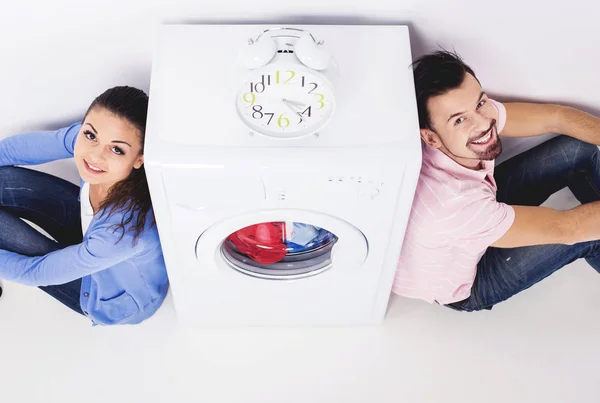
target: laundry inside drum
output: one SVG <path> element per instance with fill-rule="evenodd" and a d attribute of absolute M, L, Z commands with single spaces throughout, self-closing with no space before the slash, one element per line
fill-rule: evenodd
<path fill-rule="evenodd" d="M 229 235 L 222 244 L 221 251 L 222 256 L 230 267 L 243 273 L 256 277 L 270 279 L 289 279 L 307 277 L 320 273 L 331 267 L 331 252 L 333 247 L 338 240 L 337 236 L 323 228 L 305 223 L 277 221 L 255 224 L 241 229 Z"/>

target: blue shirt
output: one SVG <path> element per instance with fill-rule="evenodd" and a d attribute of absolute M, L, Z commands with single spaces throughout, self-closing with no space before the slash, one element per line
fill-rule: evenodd
<path fill-rule="evenodd" d="M 153 213 L 148 214 L 145 229 L 133 246 L 133 234 L 127 231 L 121 240 L 122 231 L 115 231 L 111 226 L 121 223 L 123 212 L 116 211 L 109 216 L 95 215 L 81 243 L 38 257 L 29 257 L 0 249 L 0 278 L 32 286 L 63 284 L 82 277 L 80 300 L 82 310 L 96 324 L 109 325 L 138 323 L 153 315 L 163 302 L 168 289 L 168 279 L 156 225 L 150 229 Z M 0 141 L 0 166 L 21 165 L 34 165 L 73 157 L 75 144 L 81 125 L 76 124 L 56 131 L 31 132 L 10 137 Z"/>

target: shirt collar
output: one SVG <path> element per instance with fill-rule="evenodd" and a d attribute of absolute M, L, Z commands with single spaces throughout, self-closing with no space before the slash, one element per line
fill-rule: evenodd
<path fill-rule="evenodd" d="M 495 160 L 489 161 L 482 161 L 482 169 L 478 170 L 472 170 L 461 165 L 438 149 L 429 146 L 422 141 L 423 155 L 436 166 L 449 173 L 457 174 L 463 177 L 468 177 L 483 181 L 487 175 L 493 175 Z"/>

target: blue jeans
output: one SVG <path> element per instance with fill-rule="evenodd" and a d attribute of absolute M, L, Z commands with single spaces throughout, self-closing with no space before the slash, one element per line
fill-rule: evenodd
<path fill-rule="evenodd" d="M 81 243 L 82 237 L 79 196 L 79 187 L 69 182 L 51 175 L 19 167 L 0 167 L 0 248 L 28 256 L 42 256 L 71 245 Z M 73 310 L 83 315 L 80 305 L 81 278 L 68 283 L 45 286 L 39 288 Z M 56 242 L 42 234 L 23 221 L 19 217 L 34 223 L 45 230 Z"/>
<path fill-rule="evenodd" d="M 512 205 L 538 206 L 557 191 L 567 187 L 582 204 L 600 200 L 600 159 L 598 147 L 566 136 L 559 136 L 548 141 L 497 166 L 494 176 L 498 186 L 497 200 Z M 488 309 L 535 284 L 564 266 L 580 258 L 584 258 L 596 271 L 600 272 L 600 241 L 592 241 L 569 245 L 547 245 L 513 248 L 498 248 L 490 247 L 478 263 L 476 276 L 469 299 L 448 305 L 451 308 L 464 311 L 473 311 Z"/>

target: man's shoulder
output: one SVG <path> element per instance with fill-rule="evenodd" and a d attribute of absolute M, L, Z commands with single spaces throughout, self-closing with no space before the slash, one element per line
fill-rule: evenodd
<path fill-rule="evenodd" d="M 461 192 L 465 185 L 465 182 L 451 173 L 444 170 L 428 162 L 424 162 L 419 176 L 417 192 L 421 191 L 442 200 L 450 200 L 461 196 Z"/>
<path fill-rule="evenodd" d="M 479 208 L 481 202 L 489 202 L 495 200 L 495 194 L 484 183 L 464 178 L 459 178 L 438 168 L 427 166 L 424 164 L 418 181 L 413 208 L 418 209 L 417 213 L 428 217 L 429 220 L 437 221 L 446 219 L 446 218 L 468 213 Z"/>

